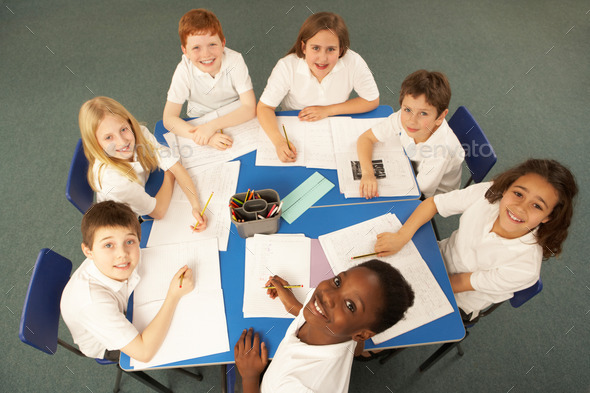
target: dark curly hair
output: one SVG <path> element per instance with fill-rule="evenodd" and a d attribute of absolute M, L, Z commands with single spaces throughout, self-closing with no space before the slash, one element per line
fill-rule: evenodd
<path fill-rule="evenodd" d="M 378 314 L 376 319 L 370 329 L 376 333 L 380 333 L 394 325 L 403 318 L 405 312 L 413 305 L 414 299 L 414 292 L 409 284 L 397 269 L 387 263 L 377 259 L 373 259 L 356 266 L 366 268 L 374 272 L 379 279 L 381 290 L 382 305 L 378 310 Z"/>
<path fill-rule="evenodd" d="M 559 200 L 550 215 L 550 220 L 545 223 L 539 224 L 536 236 L 537 242 L 543 249 L 543 257 L 547 258 L 559 255 L 562 251 L 562 245 L 568 234 L 568 228 L 572 220 L 574 199 L 578 192 L 578 188 L 574 177 L 570 170 L 555 160 L 545 159 L 529 159 L 523 163 L 495 177 L 492 185 L 485 194 L 486 199 L 491 203 L 495 203 L 501 199 L 505 191 L 519 178 L 530 173 L 538 174 L 554 187 L 558 194 Z"/>

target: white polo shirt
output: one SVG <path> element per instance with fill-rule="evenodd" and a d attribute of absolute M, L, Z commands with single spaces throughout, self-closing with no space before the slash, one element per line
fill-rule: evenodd
<path fill-rule="evenodd" d="M 473 185 L 468 188 L 434 196 L 434 201 L 440 215 L 444 217 L 462 213 L 458 229 L 447 239 L 440 241 L 439 245 L 448 273 L 473 272 L 470 281 L 475 291 L 468 291 L 455 294 L 458 306 L 467 314 L 473 312 L 473 318 L 490 305 L 511 298 L 514 292 L 529 288 L 539 279 L 542 260 L 542 248 L 535 239 L 534 231 L 516 239 L 506 239 L 490 232 L 499 214 L 499 201 L 491 205 L 483 196 L 492 183 L 486 182 Z"/>
<path fill-rule="evenodd" d="M 402 144 L 416 171 L 418 184 L 422 193 L 427 198 L 434 195 L 448 192 L 460 188 L 462 165 L 464 160 L 465 152 L 456 136 L 445 119 L 436 131 L 424 142 L 416 144 L 413 139 L 407 135 L 401 123 L 401 110 L 391 115 L 386 119 L 372 127 L 373 133 L 378 140 L 383 142 L 391 138 L 400 138 Z"/>
<path fill-rule="evenodd" d="M 145 190 L 145 184 L 149 177 L 150 173 L 145 170 L 137 160 L 137 153 L 135 153 L 134 161 L 130 163 L 139 180 L 139 183 L 130 180 L 116 169 L 110 166 L 106 166 L 97 160 L 93 165 L 94 182 L 97 188 L 97 202 L 108 200 L 119 202 L 127 203 L 137 215 L 146 215 L 152 212 L 156 206 L 156 199 L 148 194 Z M 172 150 L 165 146 L 159 144 L 153 134 L 144 126 L 140 126 L 143 136 L 156 147 L 158 156 L 158 164 L 160 168 L 165 171 L 169 169 L 179 160 L 177 154 L 173 154 Z"/>
<path fill-rule="evenodd" d="M 119 350 L 127 345 L 139 334 L 135 327 L 125 317 L 129 297 L 140 280 L 139 276 L 134 270 L 129 279 L 123 282 L 114 280 L 101 273 L 92 260 L 86 259 L 71 277 L 63 292 L 61 300 L 61 310 L 62 316 L 72 335 L 74 341 L 86 356 L 94 358 L 102 358 L 106 350 Z"/>
<path fill-rule="evenodd" d="M 220 71 L 213 78 L 209 73 L 203 72 L 193 65 L 189 59 L 183 54 L 181 60 L 176 69 L 167 95 L 167 100 L 174 103 L 183 104 L 187 101 L 187 116 L 192 117 L 200 117 L 230 103 L 239 100 L 239 95 L 253 89 L 247 66 L 241 54 L 226 47 L 223 53 Z"/>
<path fill-rule="evenodd" d="M 324 345 L 308 345 L 297 338 L 297 334 L 300 328 L 305 322 L 302 308 L 299 314 L 292 322 L 279 346 L 273 359 L 264 375 L 261 386 L 261 393 L 300 393 L 317 392 L 344 393 L 348 391 L 354 351 L 357 343 L 352 340 L 338 344 Z M 308 295 L 304 305 L 308 302 L 314 292 Z"/>
<path fill-rule="evenodd" d="M 277 108 L 280 103 L 283 110 L 300 110 L 313 105 L 323 106 L 342 103 L 348 100 L 351 92 L 354 88 L 359 97 L 372 101 L 379 97 L 378 89 L 370 69 L 360 55 L 349 49 L 345 55 L 340 58 L 330 73 L 320 82 L 314 77 L 304 58 L 298 58 L 296 54 L 290 54 L 278 61 L 269 78 L 265 89 L 260 99 L 264 104 Z"/>

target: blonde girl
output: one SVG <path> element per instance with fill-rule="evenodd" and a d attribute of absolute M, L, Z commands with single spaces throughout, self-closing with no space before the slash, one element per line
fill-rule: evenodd
<path fill-rule="evenodd" d="M 143 126 L 118 102 L 111 98 L 98 96 L 84 103 L 79 111 L 79 123 L 85 154 L 89 162 L 88 177 L 89 184 L 97 194 L 97 201 L 111 200 L 127 203 L 137 215 L 149 215 L 156 219 L 164 217 L 169 206 L 175 178 L 191 203 L 193 215 L 197 221 L 196 231 L 205 230 L 207 220 L 205 216 L 201 217 L 201 207 L 198 200 L 196 189 L 187 171 L 169 149 L 159 144 L 147 128 Z M 145 190 L 145 184 L 150 174 L 159 168 L 165 171 L 163 184 L 155 197 L 151 197 Z"/>

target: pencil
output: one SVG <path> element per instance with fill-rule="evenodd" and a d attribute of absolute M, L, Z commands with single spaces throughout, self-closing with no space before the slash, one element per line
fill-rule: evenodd
<path fill-rule="evenodd" d="M 238 199 L 232 197 L 232 200 L 240 205 L 243 205 L 243 202 Z"/>
<path fill-rule="evenodd" d="M 182 288 L 183 279 L 184 277 L 184 273 L 182 273 L 180 277 L 180 283 L 179 288 Z"/>
<path fill-rule="evenodd" d="M 302 285 L 286 285 L 282 287 L 287 289 L 291 288 L 301 288 L 304 286 Z M 263 289 L 276 289 L 276 287 L 274 286 L 266 286 L 268 287 L 263 287 Z"/>
<path fill-rule="evenodd" d="M 291 150 L 290 144 L 288 138 L 284 124 L 282 124 L 282 126 L 284 133 L 287 143 L 289 150 Z"/>
<path fill-rule="evenodd" d="M 200 215 L 202 217 L 214 193 L 215 192 L 212 192 L 207 202 Z M 196 229 L 199 224 L 198 220 L 193 229 Z"/>
<path fill-rule="evenodd" d="M 373 253 L 371 253 L 357 256 L 351 257 L 351 260 L 357 259 L 365 257 L 377 255 L 379 253 L 375 252 Z"/>

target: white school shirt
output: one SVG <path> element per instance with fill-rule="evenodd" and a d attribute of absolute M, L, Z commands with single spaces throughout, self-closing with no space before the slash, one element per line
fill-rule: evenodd
<path fill-rule="evenodd" d="M 280 103 L 283 110 L 300 110 L 310 106 L 324 106 L 346 102 L 349 98 L 351 91 L 355 90 L 358 96 L 368 101 L 376 100 L 379 96 L 378 89 L 370 69 L 360 55 L 349 49 L 344 56 L 340 58 L 330 73 L 324 77 L 321 84 L 311 72 L 304 58 L 298 58 L 296 54 L 290 54 L 278 61 L 270 76 L 260 101 L 269 106 L 277 108 Z"/>
<path fill-rule="evenodd" d="M 373 134 L 382 143 L 389 139 L 399 137 L 406 153 L 412 162 L 417 174 L 417 181 L 420 189 L 426 198 L 435 195 L 455 190 L 460 187 L 462 166 L 464 160 L 465 152 L 457 138 L 445 119 L 436 131 L 424 142 L 416 144 L 413 139 L 407 135 L 401 123 L 401 109 L 372 127 Z"/>
<path fill-rule="evenodd" d="M 440 215 L 444 217 L 461 213 L 459 228 L 448 238 L 439 242 L 439 247 L 449 274 L 468 272 L 473 272 L 470 281 L 475 291 L 468 291 L 454 294 L 458 305 L 466 314 L 473 312 L 472 318 L 476 317 L 480 311 L 495 303 L 501 302 L 512 297 L 514 292 L 529 288 L 539 279 L 542 260 L 542 248 L 535 239 L 536 230 L 516 239 L 507 239 L 490 232 L 499 214 L 499 201 L 491 205 L 483 196 L 492 183 L 486 182 L 473 185 L 467 188 L 435 196 L 434 201 Z"/>
<path fill-rule="evenodd" d="M 139 334 L 137 330 L 125 316 L 129 297 L 141 278 L 134 270 L 129 279 L 123 282 L 111 279 L 98 270 L 92 259 L 86 259 L 72 275 L 63 292 L 60 305 L 63 319 L 70 331 L 75 342 L 86 356 L 94 358 L 103 358 L 105 350 L 113 351 L 119 350 L 127 345 Z"/>
<path fill-rule="evenodd" d="M 145 184 L 149 177 L 150 173 L 145 170 L 137 160 L 137 153 L 135 153 L 134 161 L 130 163 L 139 180 L 139 183 L 130 180 L 113 167 L 107 166 L 97 160 L 93 165 L 94 183 L 97 188 L 97 202 L 108 200 L 119 202 L 127 203 L 137 215 L 146 215 L 152 212 L 156 206 L 156 199 L 148 194 L 145 190 Z M 174 165 L 180 159 L 167 147 L 159 144 L 153 134 L 144 126 L 140 126 L 143 136 L 156 147 L 158 155 L 158 164 L 159 168 L 165 171 Z"/>
<path fill-rule="evenodd" d="M 348 392 L 354 351 L 357 343 L 352 340 L 342 343 L 327 345 L 309 345 L 301 341 L 297 336 L 298 331 L 305 322 L 302 308 L 299 314 L 292 322 L 278 348 L 273 359 L 264 375 L 261 386 L 261 393 L 304 393 L 317 392 L 344 393 Z M 307 296 L 304 305 L 308 302 L 314 292 Z"/>
<path fill-rule="evenodd" d="M 213 78 L 209 73 L 203 72 L 193 65 L 189 59 L 183 54 L 181 60 L 176 69 L 167 95 L 167 100 L 174 103 L 183 104 L 187 101 L 187 116 L 192 117 L 200 117 L 235 101 L 239 100 L 239 95 L 253 89 L 247 66 L 241 54 L 226 47 L 223 53 L 220 71 Z"/>

